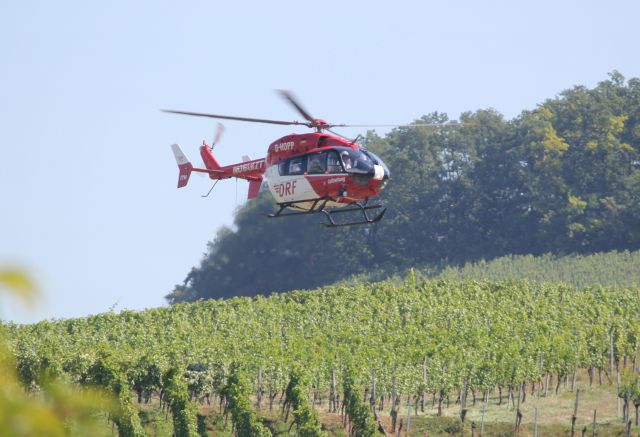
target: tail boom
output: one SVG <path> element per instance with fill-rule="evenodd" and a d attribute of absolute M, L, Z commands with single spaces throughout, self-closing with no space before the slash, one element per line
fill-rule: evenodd
<path fill-rule="evenodd" d="M 209 172 L 212 179 L 221 179 L 234 177 L 250 181 L 256 178 L 262 178 L 266 168 L 266 160 L 263 158 L 251 160 L 246 156 L 243 157 L 243 162 L 233 164 L 225 166 L 220 165 L 209 147 L 205 144 L 200 147 L 200 153 L 206 168 Z"/>
<path fill-rule="evenodd" d="M 249 183 L 249 188 L 248 199 L 254 199 L 259 193 L 264 173 L 266 169 L 266 162 L 265 158 L 250 160 L 247 156 L 243 157 L 243 162 L 233 164 L 226 166 L 221 166 L 213 155 L 211 149 L 204 143 L 200 148 L 200 153 L 206 168 L 197 168 L 193 166 L 178 144 L 171 145 L 179 170 L 178 189 L 187 185 L 192 172 L 199 172 L 208 174 L 212 180 L 233 178 L 246 179 Z"/>

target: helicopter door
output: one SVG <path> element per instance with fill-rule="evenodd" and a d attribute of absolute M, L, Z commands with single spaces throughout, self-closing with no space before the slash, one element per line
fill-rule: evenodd
<path fill-rule="evenodd" d="M 327 155 L 327 173 L 331 174 L 342 173 L 344 172 L 338 153 L 334 151 L 330 151 Z"/>
<path fill-rule="evenodd" d="M 323 152 L 324 153 L 319 153 L 313 154 L 308 156 L 307 173 L 310 175 L 325 174 L 326 170 L 327 154 Z"/>
<path fill-rule="evenodd" d="M 307 156 L 290 158 L 282 161 L 277 165 L 272 166 L 267 170 L 266 175 L 269 184 L 269 188 L 273 196 L 277 203 L 297 202 L 301 200 L 314 199 L 318 197 L 313 188 L 305 176 L 307 169 Z"/>

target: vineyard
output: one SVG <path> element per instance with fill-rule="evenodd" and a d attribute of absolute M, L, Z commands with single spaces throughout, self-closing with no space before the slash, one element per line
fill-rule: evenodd
<path fill-rule="evenodd" d="M 577 376 L 584 384 L 610 386 L 620 403 L 620 430 L 626 424 L 637 430 L 632 417 L 640 404 L 637 376 L 640 339 L 640 298 L 638 288 L 577 287 L 530 282 L 454 280 L 422 280 L 411 274 L 404 282 L 390 281 L 292 292 L 265 297 L 212 300 L 135 312 L 108 313 L 77 319 L 45 321 L 31 325 L 4 325 L 19 380 L 35 397 L 53 379 L 80 387 L 100 388 L 112 394 L 116 405 L 105 412 L 120 436 L 164 435 L 191 436 L 212 435 L 264 436 L 293 434 L 300 436 L 352 435 L 360 436 L 412 434 L 419 421 L 450 414 L 454 405 L 458 415 L 439 431 L 432 427 L 428 435 L 454 434 L 491 435 L 492 425 L 483 413 L 499 405 L 512 419 L 508 429 L 511 434 L 521 424 L 523 407 L 534 398 L 550 398 L 573 389 Z M 214 412 L 220 418 L 214 427 L 202 411 Z M 151 427 L 148 418 L 154 414 L 165 418 Z"/>
<path fill-rule="evenodd" d="M 599 285 L 610 288 L 636 287 L 640 282 L 640 251 L 614 251 L 584 255 L 575 255 L 556 256 L 549 254 L 539 256 L 527 255 L 508 255 L 485 261 L 469 262 L 459 266 L 444 262 L 414 267 L 410 269 L 423 278 L 453 280 L 465 280 L 469 279 L 498 281 L 511 280 L 527 280 L 535 282 L 566 283 L 581 288 L 594 285 Z M 354 284 L 391 279 L 402 282 L 408 270 L 385 269 L 381 268 L 368 274 L 356 275 L 342 281 L 341 284 Z"/>

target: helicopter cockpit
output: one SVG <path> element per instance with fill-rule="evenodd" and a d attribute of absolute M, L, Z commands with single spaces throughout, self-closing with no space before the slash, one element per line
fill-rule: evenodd
<path fill-rule="evenodd" d="M 371 152 L 362 149 L 358 150 L 345 147 L 337 147 L 336 150 L 339 151 L 344 171 L 350 174 L 355 182 L 362 185 L 367 184 L 372 178 L 376 176 L 376 164 L 383 168 L 384 173 L 377 177 L 388 180 L 389 176 L 389 170 L 380 158 Z"/>
<path fill-rule="evenodd" d="M 334 148 L 305 156 L 294 157 L 281 161 L 278 166 L 280 175 L 298 175 L 307 174 L 311 175 L 348 173 L 357 184 L 366 185 L 372 178 L 383 179 L 385 186 L 389 176 L 389 170 L 382 160 L 373 153 L 363 149 L 354 149 L 347 147 L 334 147 Z"/>

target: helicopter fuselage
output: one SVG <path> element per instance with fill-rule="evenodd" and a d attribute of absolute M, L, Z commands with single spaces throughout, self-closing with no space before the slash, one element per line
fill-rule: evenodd
<path fill-rule="evenodd" d="M 354 202 L 366 200 L 379 194 L 389 180 L 389 172 L 382 160 L 370 152 L 363 150 L 356 144 L 335 136 L 319 133 L 289 135 L 274 141 L 269 147 L 265 163 L 266 167 L 264 176 L 267 181 L 270 192 L 278 204 L 300 202 L 296 207 L 304 208 L 310 206 L 303 201 L 307 200 L 311 202 L 317 199 L 329 199 L 327 206 L 336 207 L 347 205 Z"/>

